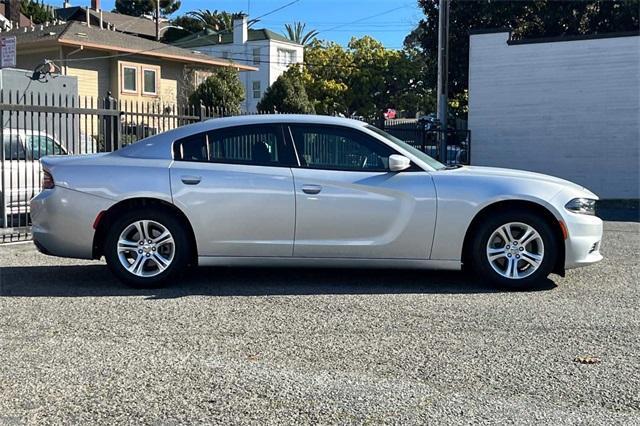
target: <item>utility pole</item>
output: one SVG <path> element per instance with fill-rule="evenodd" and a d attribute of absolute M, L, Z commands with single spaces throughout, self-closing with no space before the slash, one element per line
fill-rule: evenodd
<path fill-rule="evenodd" d="M 449 0 L 439 0 L 439 21 L 438 44 L 438 54 L 437 101 L 437 117 L 440 123 L 442 131 L 440 135 L 440 154 L 439 162 L 446 163 L 447 156 L 447 126 L 448 104 L 448 77 L 449 39 L 448 35 L 449 31 Z"/>
<path fill-rule="evenodd" d="M 156 37 L 156 41 L 160 41 L 160 25 L 159 27 L 160 19 L 160 0 L 156 0 L 155 3 L 156 8 L 155 9 L 155 23 Z"/>

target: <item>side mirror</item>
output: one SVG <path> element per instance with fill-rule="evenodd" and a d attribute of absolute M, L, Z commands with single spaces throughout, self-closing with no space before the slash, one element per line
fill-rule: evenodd
<path fill-rule="evenodd" d="M 410 159 L 402 155 L 394 154 L 389 157 L 389 170 L 393 172 L 398 172 L 406 169 L 410 167 L 411 163 Z"/>

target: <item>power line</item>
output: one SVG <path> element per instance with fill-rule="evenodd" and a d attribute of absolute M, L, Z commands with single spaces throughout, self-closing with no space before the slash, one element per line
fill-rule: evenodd
<path fill-rule="evenodd" d="M 77 62 L 100 59 L 108 59 L 122 57 L 126 57 L 164 49 L 174 46 L 175 47 L 179 47 L 179 41 L 173 44 L 168 44 L 152 48 L 140 50 L 140 51 L 116 54 L 108 55 L 97 57 L 62 59 L 50 60 L 55 63 L 70 63 Z M 258 19 L 273 14 L 302 0 L 293 0 L 277 8 L 263 14 L 253 19 Z M 216 36 L 224 34 L 232 33 L 235 26 L 231 29 L 222 31 L 210 36 Z M 190 43 L 188 41 L 182 43 Z M 238 24 L 239 27 L 242 24 Z"/>
<path fill-rule="evenodd" d="M 409 7 L 406 5 L 398 7 L 395 7 L 376 14 L 365 17 L 349 22 L 340 24 L 330 28 L 319 31 L 319 32 L 329 32 L 347 25 L 352 25 L 360 22 L 387 14 L 397 10 L 403 9 Z"/>

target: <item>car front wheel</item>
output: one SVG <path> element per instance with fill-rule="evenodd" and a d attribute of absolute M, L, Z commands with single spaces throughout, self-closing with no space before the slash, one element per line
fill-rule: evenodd
<path fill-rule="evenodd" d="M 111 228 L 106 239 L 104 252 L 108 266 L 119 279 L 130 285 L 137 287 L 152 287 L 165 284 L 183 270 L 188 260 L 189 244 L 182 225 L 173 215 L 164 212 L 140 210 L 128 213 L 117 219 Z"/>
<path fill-rule="evenodd" d="M 472 251 L 471 255 L 474 269 L 481 277 L 498 286 L 511 289 L 527 289 L 535 286 L 550 274 L 555 264 L 558 251 L 556 238 L 550 225 L 542 218 L 535 214 L 523 210 L 503 213 L 492 216 L 478 228 L 473 240 Z"/>

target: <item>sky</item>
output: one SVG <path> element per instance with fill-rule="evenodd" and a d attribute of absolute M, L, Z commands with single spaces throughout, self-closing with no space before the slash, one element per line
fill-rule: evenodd
<path fill-rule="evenodd" d="M 262 18 L 260 23 L 256 24 L 256 28 L 268 28 L 280 33 L 284 30 L 284 24 L 299 21 L 306 23 L 308 29 L 320 30 L 319 38 L 334 41 L 345 46 L 352 36 L 370 35 L 380 41 L 388 48 L 401 48 L 405 37 L 417 24 L 423 15 L 417 5 L 417 0 L 299 0 L 293 4 Z M 174 16 L 198 9 L 223 10 L 230 12 L 248 12 L 251 19 L 268 13 L 294 0 L 182 0 L 182 6 Z M 101 0 L 101 7 L 105 10 L 113 10 L 115 0 Z M 71 0 L 71 5 L 90 6 L 91 0 Z M 46 2 L 58 7 L 62 6 L 62 0 Z"/>

